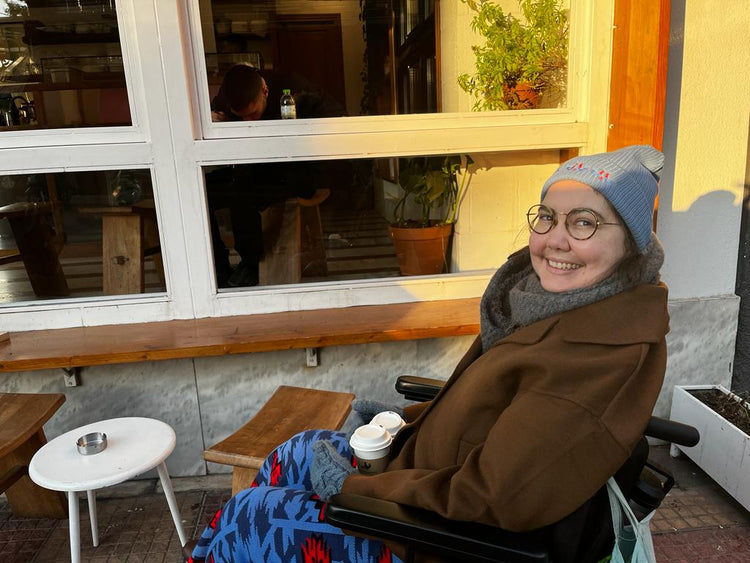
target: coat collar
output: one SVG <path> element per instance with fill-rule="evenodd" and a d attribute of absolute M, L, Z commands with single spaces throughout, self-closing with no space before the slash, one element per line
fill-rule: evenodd
<path fill-rule="evenodd" d="M 667 303 L 667 287 L 661 283 L 657 285 L 640 285 L 598 302 L 538 321 L 516 331 L 496 344 L 505 343 L 533 344 L 540 341 L 558 323 L 564 341 L 571 342 L 581 342 L 618 345 L 645 342 L 659 342 L 669 330 L 669 318 L 665 311 Z"/>

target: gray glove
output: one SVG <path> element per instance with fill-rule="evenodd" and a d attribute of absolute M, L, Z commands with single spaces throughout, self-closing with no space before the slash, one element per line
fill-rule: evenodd
<path fill-rule="evenodd" d="M 345 478 L 356 471 L 350 462 L 339 453 L 329 440 L 319 440 L 312 444 L 313 458 L 311 464 L 311 480 L 314 492 L 324 501 L 328 501 L 331 496 L 340 492 Z"/>
<path fill-rule="evenodd" d="M 404 417 L 404 412 L 403 408 L 383 403 L 378 401 L 363 399 L 354 399 L 352 402 L 352 409 L 362 420 L 362 424 L 368 424 L 376 414 L 385 411 L 391 411 L 396 412 L 399 416 Z"/>

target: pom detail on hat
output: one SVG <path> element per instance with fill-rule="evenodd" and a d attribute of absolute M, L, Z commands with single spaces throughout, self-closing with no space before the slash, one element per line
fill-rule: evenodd
<path fill-rule="evenodd" d="M 649 145 L 633 145 L 613 152 L 579 156 L 572 158 L 561 165 L 544 184 L 541 194 L 542 200 L 551 185 L 562 180 L 573 180 L 588 185 L 605 197 L 617 211 L 625 222 L 641 253 L 650 240 L 653 228 L 652 221 L 655 200 L 658 190 L 658 184 L 665 157 L 662 153 Z"/>

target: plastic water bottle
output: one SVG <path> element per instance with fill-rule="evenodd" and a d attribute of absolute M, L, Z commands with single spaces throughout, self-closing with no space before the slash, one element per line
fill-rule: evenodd
<path fill-rule="evenodd" d="M 290 89 L 283 89 L 282 94 L 280 101 L 281 117 L 283 119 L 296 119 L 296 107 L 294 98 L 292 97 Z"/>

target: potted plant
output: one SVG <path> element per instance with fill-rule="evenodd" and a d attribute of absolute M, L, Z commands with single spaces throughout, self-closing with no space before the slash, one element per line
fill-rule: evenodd
<path fill-rule="evenodd" d="M 462 0 L 474 13 L 471 23 L 471 28 L 485 39 L 485 44 L 472 46 L 476 61 L 474 74 L 463 74 L 458 77 L 458 85 L 465 91 L 475 97 L 474 110 L 531 109 L 537 107 L 545 93 L 563 92 L 565 87 L 568 51 L 568 16 L 560 0 L 517 0 L 524 20 L 507 13 L 492 0 Z"/>
<path fill-rule="evenodd" d="M 398 257 L 400 270 L 403 275 L 426 275 L 442 273 L 447 267 L 447 256 L 454 224 L 458 218 L 459 207 L 468 184 L 468 168 L 474 162 L 469 155 L 451 155 L 444 157 L 418 157 L 399 160 L 399 184 L 403 191 L 394 208 L 394 221 L 388 229 Z M 409 202 L 413 202 L 419 211 L 419 218 L 406 218 Z M 438 209 L 443 213 L 438 218 L 432 217 Z"/>
<path fill-rule="evenodd" d="M 700 442 L 694 447 L 673 446 L 673 455 L 677 455 L 677 451 L 682 451 L 719 484 L 743 506 L 750 511 L 750 404 L 742 397 L 729 391 L 720 385 L 679 385 L 674 388 L 670 418 L 694 426 L 700 432 Z"/>

